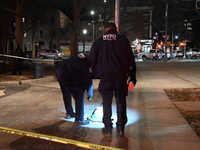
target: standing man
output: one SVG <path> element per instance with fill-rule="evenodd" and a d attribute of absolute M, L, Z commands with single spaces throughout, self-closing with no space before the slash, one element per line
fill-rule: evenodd
<path fill-rule="evenodd" d="M 126 97 L 128 94 L 128 89 L 127 80 L 130 75 L 129 83 L 131 80 L 135 85 L 137 80 L 136 79 L 136 67 L 135 60 L 129 40 L 124 36 L 117 32 L 116 25 L 113 23 L 108 23 L 105 27 L 106 33 L 94 42 L 90 51 L 89 56 L 90 63 L 92 64 L 92 72 L 95 78 L 100 78 L 100 81 L 98 89 L 102 97 L 103 101 L 103 122 L 105 127 L 101 130 L 105 134 L 111 135 L 112 133 L 113 124 L 111 119 L 112 113 L 112 100 L 114 95 L 116 99 L 117 111 L 117 123 L 116 121 L 117 132 L 119 136 L 124 136 L 124 129 L 127 122 L 126 101 Z"/>
<path fill-rule="evenodd" d="M 16 74 L 21 75 L 22 75 L 23 60 L 23 59 L 18 58 L 14 58 L 13 62 L 13 66 L 12 75 L 18 75 Z M 20 45 L 16 45 L 16 49 L 13 54 L 14 56 L 23 57 L 24 57 L 24 54 L 22 50 L 20 49 Z"/>
<path fill-rule="evenodd" d="M 63 96 L 64 103 L 66 111 L 66 119 L 75 118 L 74 126 L 75 124 L 76 126 L 83 125 L 89 125 L 89 120 L 84 120 L 84 94 L 85 90 L 90 91 L 88 95 L 88 100 L 90 100 L 92 96 L 93 89 L 89 88 L 92 86 L 92 75 L 90 71 L 91 66 L 88 59 L 86 59 L 84 54 L 79 52 L 78 56 L 75 56 L 58 63 L 56 63 L 56 69 L 57 67 L 56 73 L 57 79 L 60 85 Z M 72 105 L 72 97 L 74 98 L 75 102 L 75 111 L 77 112 L 74 112 Z"/>

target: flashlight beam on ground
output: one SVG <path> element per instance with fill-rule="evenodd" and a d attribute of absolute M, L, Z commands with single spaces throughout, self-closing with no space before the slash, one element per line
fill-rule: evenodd
<path fill-rule="evenodd" d="M 62 138 L 54 136 L 52 136 L 41 134 L 30 132 L 19 130 L 2 127 L 0 127 L 0 131 L 3 132 L 14 134 L 25 136 L 41 139 L 55 142 L 65 144 L 71 144 L 76 146 L 90 149 L 101 150 L 123 150 L 121 149 L 115 148 L 99 145 L 87 143 L 73 140 Z"/>

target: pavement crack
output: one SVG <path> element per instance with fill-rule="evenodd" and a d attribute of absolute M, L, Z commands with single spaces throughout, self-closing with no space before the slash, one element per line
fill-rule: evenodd
<path fill-rule="evenodd" d="M 200 87 L 200 85 L 197 84 L 189 80 L 183 78 L 178 75 L 173 73 L 169 71 L 165 71 L 172 75 L 182 80 L 192 84 L 198 87 Z"/>

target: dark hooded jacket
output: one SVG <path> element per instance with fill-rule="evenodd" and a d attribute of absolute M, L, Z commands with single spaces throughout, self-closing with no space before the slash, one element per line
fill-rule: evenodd
<path fill-rule="evenodd" d="M 99 78 L 102 75 L 108 73 L 115 73 L 113 72 L 125 73 L 130 74 L 131 79 L 135 79 L 136 69 L 135 59 L 132 50 L 129 40 L 123 35 L 118 33 L 115 29 L 111 29 L 107 31 L 107 32 L 94 42 L 91 48 L 89 55 L 89 59 L 92 66 L 92 72 L 95 78 Z M 132 68 L 131 70 L 130 72 L 130 68 Z"/>
<path fill-rule="evenodd" d="M 63 84 L 70 86 L 76 86 L 81 85 L 84 90 L 89 88 L 92 84 L 92 75 L 89 69 L 91 66 L 88 60 L 89 59 L 84 58 L 80 58 L 77 56 L 73 56 L 75 57 L 72 57 L 56 64 L 56 68 L 57 68 L 56 74 L 58 81 L 62 83 Z"/>

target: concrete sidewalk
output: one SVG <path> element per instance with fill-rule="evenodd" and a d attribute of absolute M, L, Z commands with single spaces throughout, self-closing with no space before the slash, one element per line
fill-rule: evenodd
<path fill-rule="evenodd" d="M 1 98 L 0 103 L 0 126 L 8 127 L 16 129 L 51 135 L 96 144 L 124 149 L 131 150 L 186 150 L 190 149 L 195 150 L 200 150 L 200 139 L 194 132 L 187 122 L 164 92 L 163 89 L 172 88 L 199 88 L 200 84 L 199 80 L 195 80 L 196 76 L 190 79 L 181 74 L 181 77 L 174 73 L 163 70 L 151 70 L 139 69 L 137 75 L 138 81 L 134 91 L 130 91 L 127 100 L 128 112 L 127 110 L 129 120 L 125 129 L 125 137 L 117 137 L 114 128 L 112 137 L 108 137 L 101 134 L 102 123 L 92 122 L 89 126 L 73 129 L 73 120 L 64 120 L 65 113 L 61 94 L 58 83 L 54 80 L 47 81 L 38 83 L 30 82 L 26 90 L 16 94 Z M 53 143 L 48 144 L 48 142 L 41 146 L 40 144 L 42 140 L 38 139 L 37 142 L 29 138 L 22 137 L 18 135 L 11 135 L 7 133 L 0 133 L 1 138 L 0 141 L 1 144 L 0 149 L 8 150 L 15 149 L 46 149 L 70 149 L 76 149 L 76 147 L 72 147 L 56 145 Z M 94 108 L 100 106 L 101 102 L 101 97 L 97 90 L 99 80 L 94 80 L 94 96 L 92 101 L 85 101 L 85 117 L 89 116 L 93 112 Z M 115 115 L 115 103 L 113 100 L 113 109 L 114 125 L 116 120 Z M 31 141 L 32 147 L 27 147 L 27 143 Z M 36 97 L 32 96 L 36 93 Z"/>
<path fill-rule="evenodd" d="M 172 88 L 189 88 L 193 87 L 199 88 L 199 86 L 192 83 L 179 78 L 165 71 L 157 71 L 153 72 L 145 71 L 139 71 L 137 76 L 138 82 L 136 86 L 134 91 L 130 91 L 127 99 L 128 113 L 129 121 L 126 127 L 125 133 L 126 137 L 124 139 L 116 138 L 115 129 L 113 130 L 114 132 L 113 138 L 109 142 L 101 135 L 99 131 L 94 129 L 90 129 L 88 135 L 83 139 L 86 141 L 92 141 L 97 144 L 101 144 L 113 147 L 118 147 L 126 149 L 143 150 L 189 150 L 187 149 L 200 150 L 200 139 L 194 132 L 187 122 L 180 113 L 171 101 L 166 95 L 163 89 Z M 94 134 L 98 136 L 98 140 L 93 140 Z"/>

